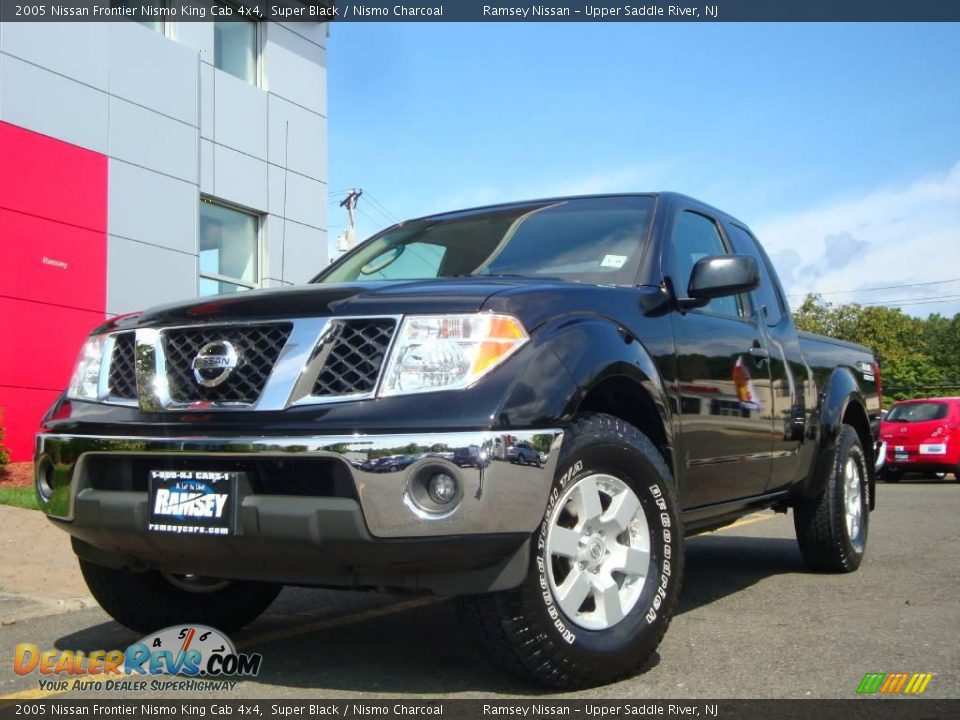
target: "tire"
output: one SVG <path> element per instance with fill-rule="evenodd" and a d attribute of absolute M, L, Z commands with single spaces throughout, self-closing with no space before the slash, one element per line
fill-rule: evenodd
<path fill-rule="evenodd" d="M 634 427 L 612 416 L 591 413 L 576 416 L 566 431 L 551 494 L 541 525 L 531 539 L 531 563 L 526 580 L 516 589 L 461 599 L 461 617 L 470 635 L 494 664 L 516 676 L 554 688 L 568 690 L 612 682 L 637 672 L 657 648 L 668 627 L 681 588 L 685 542 L 672 478 L 664 459 L 652 442 Z M 587 593 L 579 604 L 573 596 L 573 588 Z"/>
<path fill-rule="evenodd" d="M 103 609 L 119 623 L 135 631 L 146 633 L 174 625 L 188 623 L 206 624 L 227 633 L 235 631 L 253 621 L 266 610 L 282 589 L 281 585 L 243 581 L 205 584 L 197 582 L 195 591 L 187 590 L 191 582 L 185 579 L 173 582 L 157 571 L 137 573 L 128 570 L 107 568 L 81 559 L 80 566 L 83 577 L 91 593 Z"/>
<path fill-rule="evenodd" d="M 904 473 L 902 470 L 883 470 L 883 478 L 884 482 L 891 483 L 897 483 L 901 481 L 903 477 Z"/>
<path fill-rule="evenodd" d="M 869 474 L 861 441 L 855 430 L 850 425 L 843 425 L 833 448 L 833 463 L 826 486 L 818 498 L 800 501 L 794 509 L 794 522 L 801 553 L 808 567 L 813 570 L 829 572 L 853 572 L 860 566 L 865 552 L 869 525 L 869 510 L 867 500 Z"/>

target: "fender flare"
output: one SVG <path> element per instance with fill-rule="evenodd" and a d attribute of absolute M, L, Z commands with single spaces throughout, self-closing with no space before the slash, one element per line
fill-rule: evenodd
<path fill-rule="evenodd" d="M 818 497 L 826 487 L 832 467 L 833 459 L 832 451 L 851 404 L 856 406 L 862 414 L 865 422 L 869 422 L 864 398 L 852 371 L 845 367 L 839 367 L 834 370 L 825 387 L 821 390 L 818 417 L 818 437 L 816 459 L 812 470 L 802 487 L 802 496 L 808 498 Z M 874 505 L 875 491 L 875 474 L 873 468 L 873 448 L 871 443 L 863 443 L 866 456 L 871 509 Z"/>
<path fill-rule="evenodd" d="M 566 399 L 561 420 L 565 423 L 571 419 L 588 395 L 603 382 L 613 379 L 621 379 L 631 382 L 649 401 L 656 416 L 650 419 L 662 433 L 662 440 L 673 468 L 677 467 L 675 453 L 673 414 L 670 408 L 668 389 L 651 354 L 637 336 L 624 326 L 602 316 L 587 315 L 565 319 L 555 327 L 547 329 L 549 346 L 572 380 L 576 390 Z"/>

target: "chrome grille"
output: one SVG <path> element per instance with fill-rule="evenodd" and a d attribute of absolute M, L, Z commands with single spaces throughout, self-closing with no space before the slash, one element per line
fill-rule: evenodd
<path fill-rule="evenodd" d="M 331 347 L 313 387 L 313 396 L 320 397 L 370 393 L 374 391 L 388 349 L 396 327 L 396 320 L 391 318 L 337 320 L 325 340 Z"/>
<path fill-rule="evenodd" d="M 282 349 L 292 331 L 292 323 L 241 326 L 178 328 L 163 331 L 162 344 L 166 367 L 170 399 L 178 403 L 210 402 L 252 405 L 258 401 Z M 231 342 L 238 351 L 239 359 L 237 367 L 222 384 L 215 387 L 204 387 L 195 380 L 192 364 L 201 348 L 217 340 Z"/>
<path fill-rule="evenodd" d="M 137 400 L 136 363 L 136 344 L 134 331 L 116 334 L 110 360 L 108 386 L 108 393 L 110 397 L 128 400 Z"/>

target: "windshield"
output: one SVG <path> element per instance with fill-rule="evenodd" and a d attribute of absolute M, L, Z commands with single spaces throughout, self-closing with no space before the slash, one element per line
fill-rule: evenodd
<path fill-rule="evenodd" d="M 894 406 L 885 419 L 887 421 L 904 423 L 932 421 L 946 419 L 948 412 L 948 406 L 944 403 L 913 403 Z"/>
<path fill-rule="evenodd" d="M 315 278 L 313 282 L 341 282 L 424 279 L 459 276 L 548 276 L 600 284 L 633 285 L 638 270 L 653 206 L 652 197 L 629 196 L 558 200 L 465 212 L 408 222 L 375 236 Z"/>

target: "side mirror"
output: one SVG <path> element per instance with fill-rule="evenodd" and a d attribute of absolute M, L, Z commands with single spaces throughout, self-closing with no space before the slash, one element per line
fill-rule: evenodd
<path fill-rule="evenodd" d="M 701 258 L 694 266 L 688 288 L 688 298 L 704 303 L 712 299 L 729 296 L 751 291 L 759 287 L 761 280 L 756 260 L 750 255 L 725 255 Z"/>

